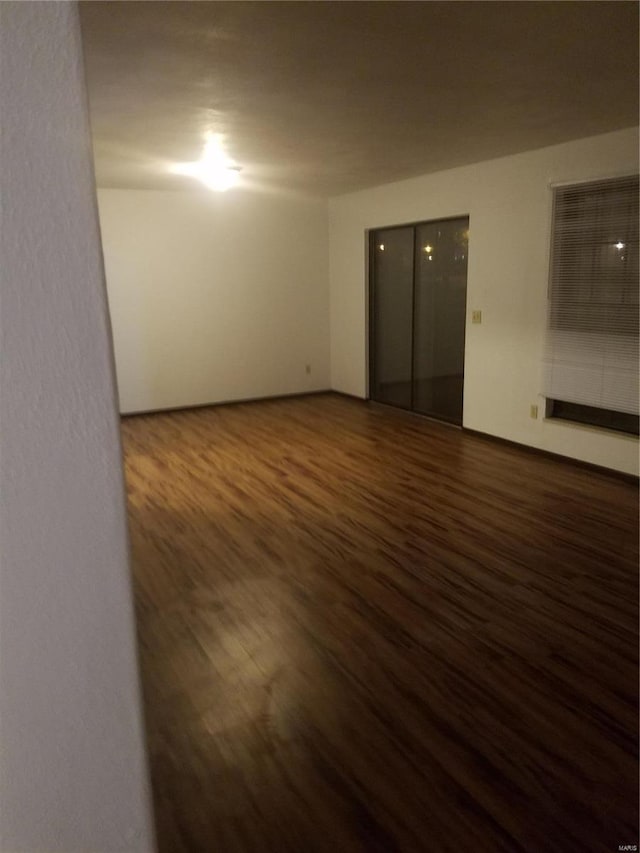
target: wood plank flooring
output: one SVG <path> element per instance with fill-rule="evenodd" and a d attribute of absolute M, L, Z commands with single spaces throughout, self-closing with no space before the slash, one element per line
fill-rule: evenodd
<path fill-rule="evenodd" d="M 123 423 L 142 674 L 160 853 L 374 853 L 475 851 L 607 853 L 637 842 L 637 651 L 638 553 L 637 490 L 633 484 L 557 460 L 540 457 L 393 410 L 329 395 L 126 418 Z"/>

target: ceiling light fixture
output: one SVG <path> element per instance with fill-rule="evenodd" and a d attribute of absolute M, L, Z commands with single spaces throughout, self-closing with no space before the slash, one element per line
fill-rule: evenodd
<path fill-rule="evenodd" d="M 240 168 L 230 161 L 224 151 L 221 135 L 211 135 L 207 138 L 201 159 L 194 162 L 173 164 L 169 169 L 173 173 L 195 178 L 212 190 L 222 192 L 238 184 Z"/>

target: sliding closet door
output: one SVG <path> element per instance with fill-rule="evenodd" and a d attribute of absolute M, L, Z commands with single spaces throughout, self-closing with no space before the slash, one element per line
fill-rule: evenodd
<path fill-rule="evenodd" d="M 469 218 L 461 218 L 427 223 L 416 226 L 415 257 L 415 297 L 413 331 L 413 407 L 415 411 L 458 424 L 462 424 L 468 239 Z"/>
<path fill-rule="evenodd" d="M 371 236 L 370 272 L 372 281 L 370 315 L 371 330 L 370 341 L 370 358 L 371 372 L 370 393 L 373 400 L 410 409 L 412 405 L 412 340 L 414 227 L 399 227 L 376 231 Z"/>

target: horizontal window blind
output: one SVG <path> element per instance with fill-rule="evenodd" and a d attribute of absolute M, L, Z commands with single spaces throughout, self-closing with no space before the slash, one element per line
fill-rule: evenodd
<path fill-rule="evenodd" d="M 638 329 L 639 325 L 638 206 L 638 175 L 554 188 L 547 344 L 545 356 L 545 395 L 549 398 L 608 410 L 637 414 L 639 410 Z"/>

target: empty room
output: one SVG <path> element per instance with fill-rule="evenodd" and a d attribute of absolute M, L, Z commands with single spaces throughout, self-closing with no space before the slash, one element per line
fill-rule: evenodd
<path fill-rule="evenodd" d="M 2 2 L 2 449 L 0 715 L 3 749 L 0 795 L 0 853 L 399 853 L 465 850 L 575 853 L 638 850 L 638 5 L 621 2 Z"/>

